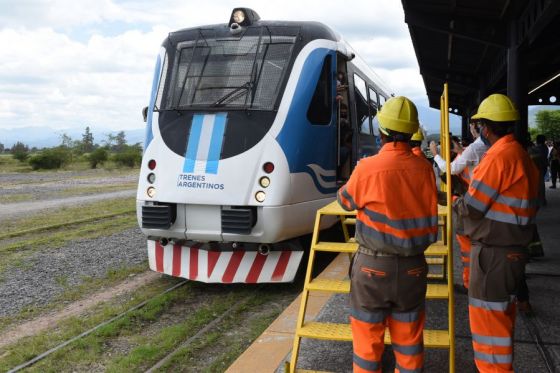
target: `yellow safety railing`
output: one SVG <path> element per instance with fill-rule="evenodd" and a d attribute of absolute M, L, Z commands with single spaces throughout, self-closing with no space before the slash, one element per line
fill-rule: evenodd
<path fill-rule="evenodd" d="M 449 356 L 449 372 L 455 373 L 455 344 L 454 321 L 454 304 L 453 281 L 453 242 L 452 235 L 453 231 L 452 220 L 452 198 L 451 175 L 451 154 L 450 150 L 451 140 L 449 137 L 450 132 L 449 127 L 449 112 L 448 89 L 448 83 L 445 83 L 441 100 L 441 106 L 440 108 L 442 123 L 441 122 L 442 131 L 440 136 L 442 144 L 442 149 L 446 163 L 446 187 L 445 189 L 447 198 L 447 217 L 446 215 L 447 222 L 445 231 L 446 237 L 446 242 L 448 247 L 447 264 L 447 278 L 449 290 L 448 304 L 449 334 L 450 347 Z"/>

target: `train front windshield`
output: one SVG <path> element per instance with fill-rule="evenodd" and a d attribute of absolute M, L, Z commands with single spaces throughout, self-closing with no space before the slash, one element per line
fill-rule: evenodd
<path fill-rule="evenodd" d="M 300 29 L 293 27 L 279 27 L 261 26 L 259 27 L 248 27 L 240 36 L 218 35 L 218 30 L 208 29 L 198 29 L 195 40 L 178 42 L 175 50 L 171 72 L 171 79 L 167 88 L 160 87 L 159 91 L 162 96 L 158 100 L 162 110 L 196 110 L 202 108 L 272 110 L 276 109 L 279 94 L 286 76 L 294 46 Z M 166 85 L 165 78 L 160 83 Z"/>

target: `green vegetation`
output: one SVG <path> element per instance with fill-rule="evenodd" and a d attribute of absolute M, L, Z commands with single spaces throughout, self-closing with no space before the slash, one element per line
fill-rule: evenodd
<path fill-rule="evenodd" d="M 147 285 L 135 291 L 134 296 L 118 297 L 109 302 L 96 306 L 87 316 L 73 317 L 61 321 L 55 329 L 26 338 L 6 347 L 0 357 L 0 371 L 6 371 L 61 343 L 66 340 L 77 335 L 158 294 L 178 281 L 177 279 L 164 278 L 151 285 Z M 76 367 L 72 362 L 79 362 L 87 364 L 95 364 L 101 353 L 109 336 L 118 334 L 129 335 L 142 328 L 145 323 L 151 321 L 179 300 L 189 299 L 191 296 L 188 285 L 152 300 L 144 307 L 131 313 L 114 323 L 108 325 L 89 336 L 68 347 L 61 350 L 45 360 L 32 367 L 30 371 L 50 372 L 75 371 Z"/>
<path fill-rule="evenodd" d="M 135 167 L 136 165 L 140 165 L 142 156 L 141 155 L 141 148 L 138 146 L 131 146 L 125 145 L 120 152 L 114 154 L 113 159 L 117 165 L 124 167 Z"/>
<path fill-rule="evenodd" d="M 11 150 L 11 154 L 12 154 L 14 158 L 21 162 L 25 162 L 29 156 L 29 147 L 21 142 L 17 142 L 12 148 Z"/>
<path fill-rule="evenodd" d="M 100 329 L 88 336 L 66 347 L 34 365 L 29 371 L 40 372 L 105 371 L 110 372 L 145 371 L 202 329 L 217 317 L 226 314 L 224 318 L 211 329 L 183 347 L 160 371 L 199 372 L 223 372 L 266 328 L 295 296 L 297 291 L 286 287 L 262 289 L 244 286 L 221 286 L 189 282 L 181 288 L 151 300 L 147 305 Z M 0 370 L 9 369 L 104 321 L 180 281 L 166 277 L 135 292 L 133 300 L 126 296 L 98 306 L 83 317 L 64 320 L 56 328 L 22 340 L 6 348 L 4 354 L 0 355 Z"/>
<path fill-rule="evenodd" d="M 40 215 L 10 220 L 3 222 L 3 238 L 0 242 L 0 254 L 3 258 L 0 262 L 0 275 L 10 265 L 20 265 L 25 258 L 37 250 L 41 250 L 60 247 L 73 241 L 81 239 L 89 239 L 114 234 L 137 226 L 137 221 L 134 212 L 136 202 L 132 199 L 115 199 L 76 207 L 64 208 Z M 48 235 L 43 231 L 38 231 L 37 227 L 46 226 L 46 221 L 49 226 L 60 225 L 55 229 L 49 230 Z M 9 236 L 28 230 L 34 230 L 31 232 L 10 240 Z M 123 214 L 106 218 L 87 221 L 88 218 L 116 214 Z M 85 222 L 69 226 L 68 224 L 77 220 L 86 220 Z"/>
<path fill-rule="evenodd" d="M 22 142 L 18 142 L 9 150 L 13 158 L 18 160 L 22 164 L 27 162 L 33 170 L 58 169 L 64 168 L 76 169 L 75 163 L 80 164 L 77 169 L 84 169 L 84 166 L 94 169 L 99 165 L 103 165 L 111 160 L 113 165 L 117 167 L 135 167 L 141 163 L 142 149 L 140 142 L 129 146 L 126 141 L 125 132 L 121 131 L 115 135 L 108 134 L 103 146 L 94 143 L 94 138 L 88 126 L 82 136 L 82 140 L 74 140 L 66 134 L 61 134 L 61 142 L 59 146 L 40 150 L 34 148 L 30 151 L 29 147 Z M 1 171 L 8 172 L 7 168 Z"/>
<path fill-rule="evenodd" d="M 66 148 L 61 146 L 59 147 L 48 149 L 43 150 L 31 156 L 28 161 L 31 166 L 33 170 L 44 169 L 60 169 L 64 165 L 68 164 L 72 160 L 72 155 L 70 150 Z"/>
<path fill-rule="evenodd" d="M 529 128 L 529 131 L 533 140 L 536 138 L 536 135 L 541 134 L 545 135 L 548 140 L 560 141 L 560 110 L 542 110 L 537 112 L 535 117 L 536 127 L 534 128 Z"/>
<path fill-rule="evenodd" d="M 106 149 L 102 148 L 98 148 L 89 154 L 88 159 L 90 166 L 93 169 L 97 168 L 98 163 L 99 164 L 103 164 L 108 160 L 109 156 L 108 152 Z"/>

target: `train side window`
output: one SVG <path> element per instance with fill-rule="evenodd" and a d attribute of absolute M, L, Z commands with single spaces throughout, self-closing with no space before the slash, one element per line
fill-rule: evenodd
<path fill-rule="evenodd" d="M 365 134 L 371 134 L 370 127 L 369 112 L 367 98 L 367 88 L 366 83 L 361 77 L 354 73 L 354 79 L 355 97 L 357 117 L 358 122 L 360 126 L 360 133 Z"/>
<path fill-rule="evenodd" d="M 307 118 L 312 124 L 321 125 L 328 125 L 331 121 L 333 108 L 332 87 L 333 80 L 332 69 L 332 57 L 329 55 L 324 58 L 322 69 L 312 98 L 307 113 Z"/>
<path fill-rule="evenodd" d="M 386 99 L 383 95 L 379 95 L 379 108 L 381 108 L 386 101 Z"/>
<path fill-rule="evenodd" d="M 379 130 L 378 126 L 379 126 L 377 117 L 377 113 L 380 107 L 378 104 L 379 100 L 382 96 L 377 93 L 373 88 L 369 87 L 368 89 L 369 93 L 369 97 L 370 115 L 372 123 L 373 131 L 374 136 L 379 136 Z"/>

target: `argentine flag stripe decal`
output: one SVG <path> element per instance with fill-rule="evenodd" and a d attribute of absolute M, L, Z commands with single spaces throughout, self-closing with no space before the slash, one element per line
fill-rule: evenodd
<path fill-rule="evenodd" d="M 183 169 L 183 173 L 204 173 L 217 174 L 218 169 L 218 165 L 222 147 L 227 117 L 226 113 L 220 113 L 216 114 L 194 114 L 185 155 L 185 161 Z"/>
<path fill-rule="evenodd" d="M 226 113 L 221 113 L 215 115 L 214 125 L 210 145 L 210 149 L 208 155 L 208 161 L 206 165 L 206 173 L 216 174 L 218 169 L 218 164 L 222 147 L 224 136 L 226 120 Z"/>

